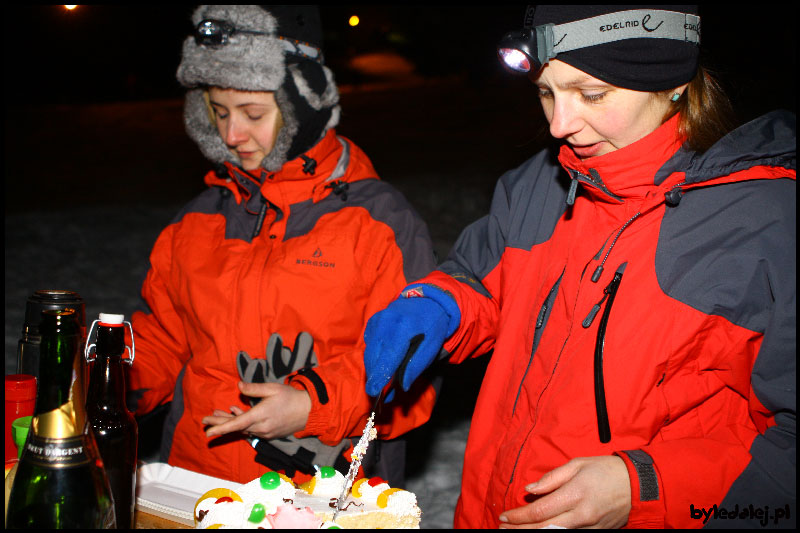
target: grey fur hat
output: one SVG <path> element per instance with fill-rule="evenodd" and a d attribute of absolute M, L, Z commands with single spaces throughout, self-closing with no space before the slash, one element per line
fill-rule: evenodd
<path fill-rule="evenodd" d="M 340 117 L 339 96 L 332 72 L 324 65 L 321 48 L 322 36 L 319 12 L 316 6 L 203 5 L 195 10 L 191 18 L 196 32 L 184 40 L 181 63 L 177 72 L 177 80 L 187 89 L 184 117 L 187 133 L 199 146 L 205 156 L 216 163 L 230 162 L 239 165 L 238 157 L 228 149 L 211 120 L 204 91 L 213 86 L 249 91 L 273 91 L 284 122 L 273 148 L 260 165 L 270 171 L 277 171 L 288 161 L 296 158 L 314 146 L 328 130 L 335 127 Z"/>

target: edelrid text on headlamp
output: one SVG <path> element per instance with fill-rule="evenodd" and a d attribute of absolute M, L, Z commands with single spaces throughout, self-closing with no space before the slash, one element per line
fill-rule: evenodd
<path fill-rule="evenodd" d="M 644 38 L 672 39 L 696 44 L 700 43 L 700 17 L 696 15 L 671 11 L 648 9 L 629 10 L 606 14 L 562 24 L 545 24 L 532 27 L 533 9 L 529 7 L 525 16 L 526 25 L 523 30 L 510 32 L 503 37 L 498 45 L 498 55 L 504 64 L 514 71 L 521 73 L 535 72 L 560 53 L 578 49 L 627 39 Z"/>
<path fill-rule="evenodd" d="M 267 36 L 270 34 L 263 32 L 236 28 L 232 23 L 226 21 L 211 19 L 204 19 L 196 26 L 194 37 L 195 41 L 198 45 L 211 46 L 222 46 L 228 44 L 232 36 L 237 33 L 255 35 L 262 35 Z M 320 49 L 308 43 L 278 36 L 277 38 L 280 40 L 287 52 L 322 63 L 322 54 Z"/>

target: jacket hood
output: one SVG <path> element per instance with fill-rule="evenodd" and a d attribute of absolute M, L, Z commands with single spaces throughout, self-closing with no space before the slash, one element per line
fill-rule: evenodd
<path fill-rule="evenodd" d="M 788 111 L 779 110 L 768 113 L 745 124 L 727 134 L 708 150 L 701 154 L 681 149 L 660 169 L 655 178 L 655 184 L 659 184 L 671 174 L 675 172 L 684 172 L 686 184 L 698 184 L 722 176 L 731 174 L 757 166 L 777 167 L 796 171 L 796 115 Z"/>

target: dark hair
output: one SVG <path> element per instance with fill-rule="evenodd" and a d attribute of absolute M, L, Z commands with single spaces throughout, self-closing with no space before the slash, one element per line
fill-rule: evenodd
<path fill-rule="evenodd" d="M 732 129 L 735 122 L 733 108 L 729 99 L 714 76 L 705 68 L 698 66 L 698 70 L 694 78 L 690 81 L 681 97 L 673 104 L 665 116 L 664 122 L 679 112 L 681 114 L 678 127 L 679 134 L 686 137 L 686 143 L 687 148 L 701 153 L 707 150 Z M 668 99 L 672 90 L 658 93 Z"/>

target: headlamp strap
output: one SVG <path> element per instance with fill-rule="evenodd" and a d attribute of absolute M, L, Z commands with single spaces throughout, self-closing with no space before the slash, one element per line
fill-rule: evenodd
<path fill-rule="evenodd" d="M 554 33 L 555 24 L 544 24 L 534 28 L 536 40 L 536 44 L 537 58 L 539 65 L 543 65 L 547 63 L 552 59 L 556 57 Z"/>
<path fill-rule="evenodd" d="M 527 29 L 531 29 L 534 27 L 533 22 L 536 6 L 534 5 L 527 5 L 523 24 L 523 28 Z"/>
<path fill-rule="evenodd" d="M 617 12 L 557 25 L 548 24 L 535 27 L 539 59 L 543 65 L 559 53 L 621 40 L 637 38 L 651 38 L 672 39 L 696 44 L 700 44 L 700 17 L 692 14 L 661 10 L 642 9 Z"/>
<path fill-rule="evenodd" d="M 658 9 L 633 9 L 628 11 L 620 11 L 564 24 L 553 26 L 554 41 L 553 50 L 557 53 L 628 39 L 672 39 L 700 45 L 700 16 L 674 11 L 665 11 Z"/>

